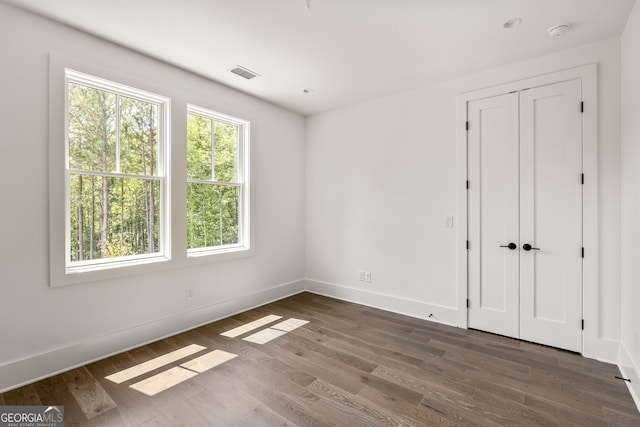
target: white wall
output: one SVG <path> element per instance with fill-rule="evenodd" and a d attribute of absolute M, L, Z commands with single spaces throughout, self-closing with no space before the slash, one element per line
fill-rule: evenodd
<path fill-rule="evenodd" d="M 638 244 L 640 239 L 640 106 L 637 102 L 640 98 L 640 25 L 640 3 L 636 3 L 634 10 L 630 16 L 621 39 L 622 53 L 622 303 L 621 312 L 622 326 L 620 363 L 626 375 L 632 379 L 631 386 L 638 407 L 640 407 L 640 311 L 638 307 L 640 300 L 640 248 Z"/>
<path fill-rule="evenodd" d="M 2 134 L 0 145 L 0 333 L 0 391 L 11 386 L 131 346 L 299 291 L 304 287 L 304 117 L 168 65 L 0 3 L 0 127 Z M 254 151 L 255 231 L 255 255 L 248 258 L 58 288 L 49 288 L 48 221 L 49 55 L 50 51 L 129 73 L 153 82 L 178 105 L 194 99 L 208 99 L 223 112 L 251 119 Z M 186 287 L 194 289 L 195 300 L 185 301 Z M 173 143 L 185 140 L 174 128 Z"/>
<path fill-rule="evenodd" d="M 533 59 L 333 111 L 307 117 L 306 179 L 307 285 L 311 290 L 425 318 L 433 314 L 436 321 L 457 324 L 458 305 L 456 268 L 457 244 L 456 229 L 444 228 L 444 216 L 457 213 L 456 153 L 456 101 L 458 94 L 590 63 L 598 63 L 599 217 L 600 236 L 599 285 L 599 309 L 597 325 L 586 326 L 598 328 L 599 350 L 591 356 L 616 361 L 620 331 L 620 46 L 617 37 L 556 54 Z M 372 271 L 371 284 L 358 281 L 358 270 Z"/>

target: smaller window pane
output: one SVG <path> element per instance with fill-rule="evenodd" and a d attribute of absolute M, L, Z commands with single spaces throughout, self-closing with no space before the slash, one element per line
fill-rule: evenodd
<path fill-rule="evenodd" d="M 69 127 L 68 131 L 69 145 L 69 167 L 73 169 L 92 171 L 114 172 L 116 168 L 116 94 L 73 83 L 69 83 L 68 101 Z"/>
<path fill-rule="evenodd" d="M 188 115 L 187 120 L 187 173 L 189 178 L 203 180 L 212 180 L 212 120 L 196 115 Z"/>
<path fill-rule="evenodd" d="M 158 148 L 158 105 L 148 102 L 121 96 L 120 101 L 120 172 L 128 174 L 154 176 L 158 174 L 157 166 L 158 158 L 157 152 Z"/>
<path fill-rule="evenodd" d="M 157 180 L 108 177 L 71 174 L 70 179 L 70 261 L 110 258 L 154 253 L 159 252 L 160 209 L 160 184 Z"/>
<path fill-rule="evenodd" d="M 237 182 L 238 170 L 237 172 L 238 158 L 238 140 L 239 130 L 237 125 L 216 121 L 215 124 L 214 149 L 214 180 L 221 182 Z"/>
<path fill-rule="evenodd" d="M 189 249 L 235 244 L 239 243 L 238 227 L 239 217 L 238 213 L 239 201 L 239 187 L 213 184 L 188 183 L 187 199 L 188 245 Z"/>

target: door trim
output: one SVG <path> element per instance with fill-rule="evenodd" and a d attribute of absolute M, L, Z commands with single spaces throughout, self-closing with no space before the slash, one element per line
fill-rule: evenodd
<path fill-rule="evenodd" d="M 583 355 L 597 359 L 602 352 L 599 348 L 603 342 L 599 339 L 598 280 L 599 275 L 598 216 L 598 182 L 597 106 L 597 64 L 590 64 L 553 73 L 459 94 L 457 102 L 457 152 L 458 224 L 457 237 L 458 325 L 463 328 L 468 328 L 467 300 L 468 296 L 468 264 L 467 249 L 468 231 L 467 174 L 468 160 L 466 124 L 468 102 L 515 91 L 576 79 L 581 79 L 584 106 L 583 119 L 583 170 L 585 177 L 583 192 L 583 240 L 585 251 L 583 266 L 583 315 L 585 326 L 583 333 Z"/>

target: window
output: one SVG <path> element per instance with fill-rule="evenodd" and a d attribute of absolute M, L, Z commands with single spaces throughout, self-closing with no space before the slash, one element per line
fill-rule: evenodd
<path fill-rule="evenodd" d="M 66 273 L 72 273 L 166 259 L 165 241 L 167 237 L 165 228 L 166 190 L 165 160 L 167 118 L 169 111 L 169 100 L 163 97 L 67 69 L 65 73 L 66 113 L 65 146 L 66 182 L 65 198 L 66 220 Z"/>
<path fill-rule="evenodd" d="M 249 248 L 248 204 L 248 160 L 249 122 L 194 106 L 189 106 L 187 118 L 187 248 L 190 256 L 245 250 Z"/>

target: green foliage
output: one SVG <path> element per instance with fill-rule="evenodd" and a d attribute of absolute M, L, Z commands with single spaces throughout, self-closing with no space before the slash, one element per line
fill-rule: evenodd
<path fill-rule="evenodd" d="M 123 257 L 158 252 L 160 237 L 160 182 L 156 179 L 158 172 L 159 105 L 72 82 L 69 86 L 68 146 L 70 175 L 69 179 L 70 261 Z M 215 119 L 190 114 L 187 118 L 187 216 L 188 248 L 203 248 L 239 243 L 239 214 L 241 195 L 238 166 L 240 129 L 238 125 Z"/>
<path fill-rule="evenodd" d="M 188 183 L 187 192 L 188 207 L 187 211 L 188 249 L 210 247 L 238 243 L 238 213 L 239 187 L 211 184 Z"/>
<path fill-rule="evenodd" d="M 238 166 L 239 129 L 237 125 L 227 123 L 195 115 L 188 115 L 187 130 L 187 174 L 190 179 L 209 182 L 188 182 L 187 187 L 187 243 L 189 249 L 234 244 L 239 242 L 239 211 L 240 189 L 238 185 L 230 185 L 237 182 Z"/>
<path fill-rule="evenodd" d="M 69 164 L 70 168 L 92 171 L 114 172 L 116 167 L 116 95 L 111 93 L 88 87 L 75 84 L 69 84 Z"/>
<path fill-rule="evenodd" d="M 69 166 L 73 171 L 70 176 L 70 261 L 119 257 L 157 252 L 159 247 L 160 183 L 150 177 L 157 176 L 158 124 L 158 105 L 114 94 L 106 91 L 77 84 L 69 84 Z M 100 172 L 130 174 L 138 177 L 99 176 Z"/>
<path fill-rule="evenodd" d="M 187 115 L 187 177 L 200 180 L 211 180 L 212 176 L 212 140 L 211 136 L 212 120 L 200 116 L 192 115 Z"/>

